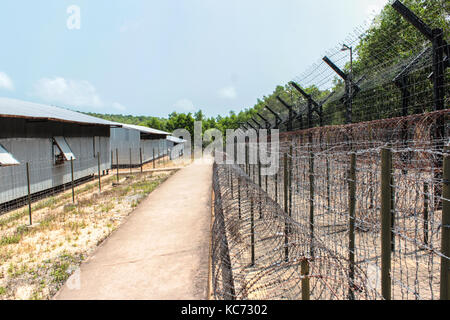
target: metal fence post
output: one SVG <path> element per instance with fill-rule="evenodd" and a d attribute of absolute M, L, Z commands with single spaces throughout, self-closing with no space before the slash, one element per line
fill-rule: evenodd
<path fill-rule="evenodd" d="M 240 176 L 238 176 L 238 217 L 240 221 L 241 217 L 241 191 L 240 187 L 241 181 Z"/>
<path fill-rule="evenodd" d="M 330 180 L 330 164 L 328 151 L 325 156 L 326 156 L 326 180 L 327 200 L 327 211 L 329 215 L 331 211 L 331 199 Z M 327 134 L 327 146 L 330 145 L 330 139 L 328 131 Z"/>
<path fill-rule="evenodd" d="M 275 187 L 275 202 L 278 203 L 279 203 L 278 198 L 278 170 L 275 175 L 274 181 Z"/>
<path fill-rule="evenodd" d="M 284 199 L 284 210 L 287 215 L 288 213 L 288 167 L 287 169 L 288 164 L 287 153 L 285 153 L 284 156 L 283 168 L 284 176 L 283 185 L 284 183 L 284 191 L 283 195 Z"/>
<path fill-rule="evenodd" d="M 29 164 L 27 161 L 26 166 L 27 181 L 28 197 L 28 203 L 29 217 L 29 221 L 30 227 L 32 224 L 32 216 L 31 199 L 31 190 L 30 177 L 30 173 Z"/>
<path fill-rule="evenodd" d="M 251 226 L 250 224 L 251 231 L 250 229 L 251 235 L 251 264 L 249 264 L 253 267 L 255 264 L 255 235 L 254 216 L 254 203 L 253 194 L 252 194 L 250 199 L 251 203 L 250 205 L 251 217 Z"/>
<path fill-rule="evenodd" d="M 441 261 L 440 293 L 440 300 L 450 300 L 450 229 L 450 201 L 449 203 L 450 195 L 450 160 L 448 155 L 445 155 L 443 161 L 443 180 L 442 205 L 443 203 L 442 212 L 442 217 L 441 254 L 442 252 Z"/>
<path fill-rule="evenodd" d="M 390 162 L 391 166 L 391 180 L 390 184 L 391 196 L 391 249 L 393 253 L 395 250 L 395 234 L 394 230 L 395 226 L 395 191 L 394 182 L 395 184 L 394 177 L 394 171 L 392 153 L 391 151 L 391 158 Z"/>
<path fill-rule="evenodd" d="M 259 153 L 257 153 L 257 159 L 258 165 L 257 163 L 258 169 L 258 184 L 261 189 L 262 187 L 262 182 L 261 167 L 261 163 L 259 155 Z"/>
<path fill-rule="evenodd" d="M 72 197 L 73 203 L 75 203 L 75 199 L 74 182 L 74 172 L 73 157 L 71 159 L 71 173 L 72 189 Z"/>
<path fill-rule="evenodd" d="M 371 172 L 369 172 L 369 191 L 368 189 L 369 197 L 369 209 L 373 209 L 374 207 L 374 195 L 373 180 L 373 173 Z"/>
<path fill-rule="evenodd" d="M 291 218 L 292 216 L 292 190 L 293 164 L 293 148 L 291 144 L 290 149 L 290 151 L 288 165 L 288 170 L 289 174 L 288 175 L 288 193 L 289 197 L 288 202 L 289 203 L 288 208 L 288 213 Z"/>
<path fill-rule="evenodd" d="M 314 173 L 314 155 L 311 151 L 310 155 L 309 172 L 310 194 L 310 235 L 311 243 L 310 254 L 313 259 L 314 256 L 314 198 L 315 190 L 314 186 L 315 182 Z"/>
<path fill-rule="evenodd" d="M 390 185 L 391 181 L 391 150 L 387 148 L 383 148 L 381 152 L 381 281 L 382 295 L 385 300 L 391 300 L 391 223 L 391 189 Z"/>
<path fill-rule="evenodd" d="M 356 194 L 356 154 L 352 153 L 350 157 L 350 165 L 348 185 L 349 189 L 349 300 L 354 300 L 354 292 L 353 290 L 354 286 L 355 264 L 355 216 Z"/>
<path fill-rule="evenodd" d="M 245 167 L 247 176 L 250 176 L 250 170 L 249 165 L 250 167 L 249 160 L 249 147 L 247 143 L 245 146 L 245 160 L 246 164 Z"/>
<path fill-rule="evenodd" d="M 259 151 L 260 153 L 259 145 L 258 143 L 257 156 L 258 175 L 258 182 L 259 188 L 258 192 L 259 194 L 259 211 L 260 219 L 264 218 L 263 217 L 262 208 L 262 197 L 261 192 L 262 188 L 262 184 L 261 165 L 261 161 Z"/>
<path fill-rule="evenodd" d="M 234 190 L 233 175 L 233 171 L 230 165 L 230 180 L 231 194 L 232 200 L 234 197 Z"/>
<path fill-rule="evenodd" d="M 327 201 L 327 211 L 329 215 L 331 211 L 331 197 L 330 178 L 330 169 L 329 156 L 330 155 L 326 154 L 326 183 Z"/>
<path fill-rule="evenodd" d="M 256 168 L 257 164 L 253 164 L 252 167 L 252 179 L 253 183 L 257 184 L 256 183 Z"/>
<path fill-rule="evenodd" d="M 288 213 L 288 170 L 287 165 L 288 161 L 287 157 L 287 153 L 285 153 L 284 156 L 284 182 L 284 210 L 286 215 L 285 220 L 284 240 L 285 240 L 284 244 L 285 246 L 285 261 L 288 262 L 289 260 L 289 240 L 288 236 L 289 232 L 289 222 L 287 217 Z"/>
<path fill-rule="evenodd" d="M 101 165 L 100 156 L 100 152 L 97 153 L 98 163 L 98 178 L 99 192 L 101 192 Z"/>
<path fill-rule="evenodd" d="M 424 241 L 425 245 L 429 245 L 429 221 L 428 223 L 429 215 L 429 197 L 428 193 L 429 191 L 429 187 L 428 182 L 424 182 L 423 190 L 424 196 L 424 210 L 423 214 L 424 226 L 423 225 Z"/>
<path fill-rule="evenodd" d="M 266 173 L 265 178 L 265 191 L 267 194 L 268 190 L 268 176 Z"/>
<path fill-rule="evenodd" d="M 310 300 L 310 289 L 309 270 L 309 261 L 305 258 L 304 257 L 301 261 L 301 269 L 302 281 L 301 279 L 302 286 L 301 291 L 302 289 L 302 300 Z"/>
<path fill-rule="evenodd" d="M 119 178 L 119 156 L 118 149 L 116 149 L 116 158 L 117 174 L 117 181 L 119 184 L 120 179 Z"/>
<path fill-rule="evenodd" d="M 142 148 L 140 148 L 140 168 L 142 174 L 143 172 L 143 159 Z"/>
<path fill-rule="evenodd" d="M 129 151 L 130 155 L 130 174 L 132 174 L 132 151 L 131 147 Z"/>

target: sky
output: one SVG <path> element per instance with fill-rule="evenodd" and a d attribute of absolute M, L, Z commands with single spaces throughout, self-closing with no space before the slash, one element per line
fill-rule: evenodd
<path fill-rule="evenodd" d="M 286 84 L 323 56 L 326 50 L 337 45 L 372 14 L 381 10 L 387 0 L 210 0 L 56 0 L 7 0 L 0 3 L 0 96 L 59 106 L 81 111 L 166 117 L 173 112 L 194 112 L 200 108 L 208 116 L 227 115 L 231 110 L 236 112 L 253 106 L 258 99 L 273 92 L 276 86 Z"/>

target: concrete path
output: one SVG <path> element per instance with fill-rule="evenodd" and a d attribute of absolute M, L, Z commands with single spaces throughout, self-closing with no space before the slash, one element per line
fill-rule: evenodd
<path fill-rule="evenodd" d="M 73 275 L 54 298 L 61 300 L 73 300 L 84 299 L 93 300 L 102 299 L 111 300 L 122 299 L 149 300 L 182 299 L 190 300 L 207 299 L 211 209 L 212 161 L 192 164 L 176 173 L 144 200 L 128 219 L 87 261 L 82 264 L 80 271 Z"/>

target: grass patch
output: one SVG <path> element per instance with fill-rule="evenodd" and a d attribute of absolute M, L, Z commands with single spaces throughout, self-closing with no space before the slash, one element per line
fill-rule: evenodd
<path fill-rule="evenodd" d="M 28 268 L 26 264 L 22 264 L 21 266 L 17 266 L 11 263 L 10 262 L 9 268 L 8 266 L 7 272 L 11 278 L 16 278 L 24 274 L 28 271 Z"/>
<path fill-rule="evenodd" d="M 112 203 L 109 203 L 101 205 L 101 212 L 107 213 L 111 211 L 113 208 L 114 210 L 115 205 Z"/>
<path fill-rule="evenodd" d="M 39 229 L 42 230 L 46 229 L 51 227 L 54 222 L 55 218 L 56 220 L 56 215 L 50 215 L 41 220 L 39 225 Z"/>
<path fill-rule="evenodd" d="M 6 292 L 6 288 L 2 287 L 0 287 L 0 296 L 5 295 L 7 291 Z"/>
<path fill-rule="evenodd" d="M 64 213 L 69 213 L 75 211 L 77 208 L 78 207 L 74 204 L 67 204 L 69 205 L 65 205 L 64 208 Z"/>
<path fill-rule="evenodd" d="M 67 262 L 56 262 L 52 267 L 51 275 L 55 283 L 61 283 L 67 280 L 69 276 L 68 272 L 67 271 L 69 267 L 69 263 Z"/>
<path fill-rule="evenodd" d="M 64 228 L 73 231 L 78 231 L 79 229 L 83 229 L 87 227 L 87 225 L 85 221 L 77 222 L 79 221 L 70 221 L 64 225 Z"/>
<path fill-rule="evenodd" d="M 20 219 L 27 215 L 28 215 L 28 209 L 25 209 L 25 210 L 17 212 L 8 217 L 4 219 L 0 220 L 0 227 L 2 227 L 10 223 Z"/>
<path fill-rule="evenodd" d="M 13 234 L 15 235 L 7 236 L 3 236 L 0 241 L 0 244 L 1 246 L 15 244 L 19 243 L 22 238 L 22 235 L 20 234 Z"/>

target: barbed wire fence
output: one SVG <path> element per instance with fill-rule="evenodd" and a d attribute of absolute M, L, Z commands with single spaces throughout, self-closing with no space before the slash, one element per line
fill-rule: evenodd
<path fill-rule="evenodd" d="M 317 128 L 283 135 L 279 155 L 282 160 L 278 172 L 272 176 L 261 176 L 261 164 L 214 164 L 215 220 L 212 234 L 213 254 L 212 264 L 214 297 L 220 299 L 438 299 L 445 285 L 441 281 L 441 275 L 449 272 L 440 263 L 448 264 L 450 260 L 448 249 L 442 247 L 442 234 L 450 230 L 443 223 L 442 186 L 446 183 L 444 179 L 436 179 L 435 171 L 449 175 L 440 167 L 435 167 L 436 159 L 448 156 L 442 150 L 447 141 L 431 139 L 434 123 L 442 116 L 448 118 L 450 110 L 346 126 Z M 401 131 L 406 123 L 411 134 L 407 148 L 403 143 Z M 346 140 L 349 129 L 354 133 L 352 144 Z M 312 136 L 312 143 L 306 142 L 308 136 Z"/>
<path fill-rule="evenodd" d="M 444 39 L 448 38 L 450 28 L 439 29 L 434 21 L 421 21 L 398 0 L 392 4 L 399 15 L 387 34 L 379 34 L 378 47 L 368 48 L 360 45 L 374 34 L 377 21 L 357 28 L 343 43 L 327 52 L 326 56 L 290 83 L 290 101 L 277 96 L 277 104 L 268 105 L 258 113 L 265 125 L 248 122 L 242 126 L 244 137 L 252 130 L 280 129 L 279 169 L 274 176 L 261 176 L 261 163 L 251 164 L 247 155 L 245 165 L 215 163 L 214 170 L 215 218 L 212 235 L 212 286 L 215 299 L 450 299 L 450 237 L 448 171 L 449 88 L 448 73 L 449 46 Z"/>

